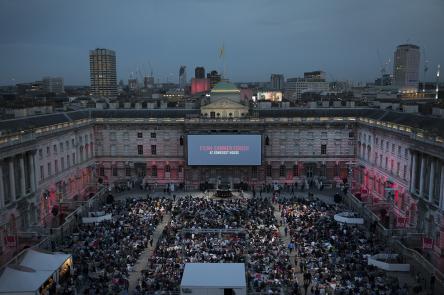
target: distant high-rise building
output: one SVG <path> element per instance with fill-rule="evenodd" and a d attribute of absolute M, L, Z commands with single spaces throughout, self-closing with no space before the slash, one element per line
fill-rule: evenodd
<path fill-rule="evenodd" d="M 215 84 L 216 84 L 221 81 L 221 75 L 215 70 L 214 70 L 207 74 L 207 79 L 208 79 L 210 84 L 210 88 L 213 88 Z"/>
<path fill-rule="evenodd" d="M 329 83 L 325 79 L 325 73 L 321 71 L 315 71 L 311 72 L 304 72 L 304 78 L 291 78 L 287 79 L 285 90 L 286 98 L 292 100 L 296 100 L 301 98 L 303 93 L 308 92 L 317 93 L 321 93 L 329 90 Z"/>
<path fill-rule="evenodd" d="M 129 80 L 128 78 L 128 89 L 131 91 L 136 91 L 138 88 L 138 80 L 134 78 L 130 78 Z"/>
<path fill-rule="evenodd" d="M 394 70 L 393 68 L 394 79 L 393 84 L 398 87 L 402 91 L 417 91 L 419 83 L 420 57 L 420 47 L 416 45 L 410 44 L 403 44 L 398 46 L 394 54 Z"/>
<path fill-rule="evenodd" d="M 42 84 L 43 91 L 46 93 L 64 93 L 64 79 L 61 77 L 43 77 Z"/>
<path fill-rule="evenodd" d="M 98 48 L 90 51 L 90 70 L 91 92 L 94 96 L 103 97 L 117 97 L 117 86 L 116 63 L 116 56 L 113 50 Z"/>
<path fill-rule="evenodd" d="M 195 78 L 198 79 L 205 79 L 205 68 L 203 67 L 196 67 L 195 70 Z"/>
<path fill-rule="evenodd" d="M 185 88 L 187 83 L 186 70 L 186 66 L 181 65 L 179 72 L 179 88 L 183 89 L 184 88 Z"/>
<path fill-rule="evenodd" d="M 144 79 L 144 88 L 153 88 L 154 86 L 154 77 L 150 76 L 145 76 Z"/>
<path fill-rule="evenodd" d="M 284 76 L 281 74 L 271 74 L 271 79 L 270 77 L 271 84 L 271 88 L 274 90 L 283 90 L 284 88 L 284 81 L 285 83 Z"/>

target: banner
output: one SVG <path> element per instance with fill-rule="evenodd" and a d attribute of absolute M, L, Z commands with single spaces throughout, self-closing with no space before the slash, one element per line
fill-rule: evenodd
<path fill-rule="evenodd" d="M 423 244 L 422 248 L 425 249 L 432 249 L 433 247 L 433 239 L 429 238 L 425 238 L 424 236 L 423 240 Z"/>

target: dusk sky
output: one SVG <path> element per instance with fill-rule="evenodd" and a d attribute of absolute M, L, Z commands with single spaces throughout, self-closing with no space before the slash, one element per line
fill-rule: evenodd
<path fill-rule="evenodd" d="M 437 64 L 444 64 L 444 0 L 374 0 L 370 1 L 342 0 L 148 0 L 141 1 L 83 0 L 70 1 L 49 0 L 0 0 L 0 86 L 37 80 L 44 76 L 61 76 L 65 78 L 65 85 L 89 85 L 89 50 L 99 47 L 116 50 L 118 80 L 122 79 L 126 82 L 131 72 L 149 73 L 151 63 L 155 78 L 177 82 L 180 65 L 187 65 L 188 79 L 194 75 L 194 67 L 201 65 L 208 71 L 214 69 L 221 70 L 223 66 L 217 52 L 223 43 L 225 47 L 227 76 L 232 81 L 268 81 L 271 73 L 283 73 L 286 78 L 301 76 L 304 71 L 325 70 L 328 80 L 373 81 L 380 73 L 379 51 L 382 61 L 393 59 L 393 53 L 397 45 L 407 42 L 417 44 L 425 51 L 429 64 L 427 79 L 433 82 Z M 387 69 L 392 72 L 392 62 Z M 423 76 L 421 60 L 421 81 Z"/>

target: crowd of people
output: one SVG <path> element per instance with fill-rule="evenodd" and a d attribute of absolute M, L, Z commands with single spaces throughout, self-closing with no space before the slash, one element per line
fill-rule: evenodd
<path fill-rule="evenodd" d="M 292 286 L 293 275 L 287 249 L 279 238 L 279 231 L 273 208 L 269 200 L 263 199 L 246 199 L 242 198 L 225 200 L 212 200 L 188 196 L 178 200 L 172 209 L 172 217 L 165 229 L 148 264 L 148 268 L 136 287 L 136 294 L 152 294 L 156 292 L 178 291 L 185 264 L 189 262 L 229 263 L 246 263 L 247 277 L 250 289 L 256 292 L 267 292 L 271 294 L 279 294 Z"/>
<path fill-rule="evenodd" d="M 71 273 L 70 279 L 67 284 L 61 286 L 60 294 L 75 294 L 75 290 L 80 290 L 82 294 L 90 295 L 95 294 L 117 294 L 128 291 L 128 276 L 140 254 L 147 246 L 157 225 L 161 222 L 165 213 L 171 209 L 172 200 L 157 198 L 153 199 L 135 200 L 131 199 L 115 202 L 104 207 L 105 213 L 112 213 L 112 219 L 95 224 L 81 224 L 77 232 L 73 235 L 69 245 L 65 245 L 72 251 L 74 264 Z"/>
<path fill-rule="evenodd" d="M 328 205 L 318 200 L 293 199 L 280 201 L 280 213 L 288 230 L 291 239 L 291 243 L 295 248 L 299 269 L 303 274 L 302 290 L 310 289 L 315 294 L 408 294 L 408 286 L 400 286 L 396 280 L 386 276 L 385 272 L 368 265 L 367 260 L 368 255 L 384 252 L 384 243 L 378 240 L 371 234 L 354 225 L 347 225 L 336 222 L 332 216 L 342 210 L 336 205 Z"/>

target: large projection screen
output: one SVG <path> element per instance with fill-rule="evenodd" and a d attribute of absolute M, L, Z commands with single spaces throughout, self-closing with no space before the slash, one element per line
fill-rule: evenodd
<path fill-rule="evenodd" d="M 188 165 L 218 166 L 223 165 L 248 166 L 261 165 L 261 135 L 256 135 L 246 134 L 244 135 L 188 135 L 187 139 L 188 161 Z"/>

